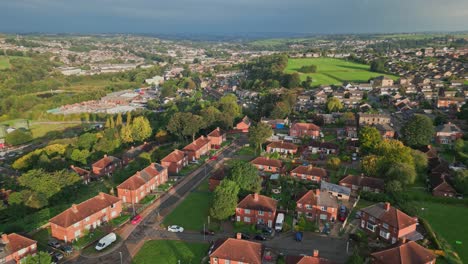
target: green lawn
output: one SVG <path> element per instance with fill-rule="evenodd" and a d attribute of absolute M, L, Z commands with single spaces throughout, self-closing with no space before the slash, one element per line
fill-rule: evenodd
<path fill-rule="evenodd" d="M 212 201 L 213 193 L 207 190 L 208 181 L 206 179 L 201 185 L 187 196 L 184 201 L 181 202 L 176 209 L 171 212 L 164 220 L 163 224 L 166 226 L 173 225 L 178 225 L 182 226 L 186 230 L 190 230 L 199 231 L 203 230 L 203 224 L 207 224 L 208 220 L 209 210 L 211 206 Z M 213 225 L 212 219 L 210 219 L 211 223 L 210 225 Z M 213 229 L 213 226 L 210 226 L 210 229 Z"/>
<path fill-rule="evenodd" d="M 430 224 L 435 232 L 447 241 L 458 254 L 464 263 L 468 263 L 468 207 L 460 205 L 452 205 L 439 203 L 425 202 L 416 203 L 419 211 L 418 215 L 426 219 Z M 457 244 L 456 241 L 462 241 L 461 245 Z"/>
<path fill-rule="evenodd" d="M 39 138 L 43 137 L 47 135 L 51 132 L 56 132 L 58 133 L 70 128 L 75 128 L 81 126 L 78 124 L 35 124 L 33 123 L 30 128 L 33 136 L 33 138 Z"/>
<path fill-rule="evenodd" d="M 5 69 L 6 69 L 10 68 L 11 64 L 10 66 L 9 60 L 8 58 L 4 56 L 0 56 L 0 70 Z"/>
<path fill-rule="evenodd" d="M 180 262 L 181 263 L 200 263 L 203 258 L 207 253 L 209 248 L 209 244 L 201 243 L 188 243 L 179 241 L 163 240 L 155 240 L 151 241 L 147 241 L 131 262 L 135 264 L 172 264 Z"/>
<path fill-rule="evenodd" d="M 317 65 L 317 72 L 305 74 L 300 72 L 301 80 L 305 80 L 308 76 L 312 77 L 313 83 L 315 86 L 322 85 L 333 85 L 331 84 L 339 85 L 346 81 L 355 82 L 366 82 L 371 78 L 382 75 L 382 74 L 369 71 L 369 65 L 360 64 L 339 59 L 329 58 L 301 58 L 297 59 L 291 58 L 288 62 L 285 72 L 290 73 L 297 72 L 302 66 L 311 65 Z M 398 76 L 386 75 L 389 77 L 396 80 Z"/>

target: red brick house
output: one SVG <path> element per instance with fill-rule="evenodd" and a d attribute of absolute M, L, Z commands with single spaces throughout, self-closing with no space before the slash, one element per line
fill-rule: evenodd
<path fill-rule="evenodd" d="M 211 141 L 207 137 L 201 136 L 188 145 L 183 148 L 183 150 L 186 154 L 188 156 L 188 160 L 190 161 L 194 161 L 200 159 L 200 157 L 207 154 L 211 149 Z"/>
<path fill-rule="evenodd" d="M 312 256 L 303 256 L 305 255 L 299 256 L 286 256 L 285 260 L 285 264 L 330 264 L 335 263 L 327 259 L 319 257 L 319 252 L 318 250 L 314 250 Z"/>
<path fill-rule="evenodd" d="M 71 165 L 71 170 L 72 170 L 80 176 L 83 180 L 85 184 L 89 183 L 89 182 L 91 178 L 91 172 L 82 168 L 81 168 L 77 166 Z"/>
<path fill-rule="evenodd" d="M 207 135 L 207 137 L 210 141 L 212 149 L 213 148 L 217 148 L 221 146 L 224 141 L 225 143 L 226 139 L 226 134 L 221 131 L 219 127 L 218 127 Z"/>
<path fill-rule="evenodd" d="M 319 138 L 320 134 L 320 127 L 312 123 L 294 123 L 290 128 L 289 132 L 290 136 L 299 137 L 303 137 L 307 136 L 312 138 L 314 139 Z"/>
<path fill-rule="evenodd" d="M 141 171 L 139 171 L 119 185 L 117 188 L 118 197 L 122 200 L 123 203 L 137 203 L 153 191 L 160 185 L 166 182 L 168 178 L 168 173 L 167 168 L 155 163 L 152 163 Z"/>
<path fill-rule="evenodd" d="M 313 167 L 312 165 L 306 166 L 301 165 L 297 167 L 290 172 L 291 177 L 302 180 L 306 180 L 315 182 L 319 183 L 322 179 L 326 179 L 328 176 L 327 177 L 327 172 L 325 169 L 317 167 Z"/>
<path fill-rule="evenodd" d="M 281 142 L 273 142 L 267 145 L 266 150 L 266 152 L 270 153 L 277 152 L 283 154 L 296 154 L 298 150 L 298 146 L 292 143 L 286 142 Z"/>
<path fill-rule="evenodd" d="M 456 197 L 457 193 L 457 192 L 452 185 L 447 182 L 449 175 L 445 173 L 430 173 L 429 175 L 429 179 L 433 196 L 442 197 Z"/>
<path fill-rule="evenodd" d="M 281 173 L 283 166 L 283 164 L 281 160 L 273 159 L 271 159 L 267 157 L 258 157 L 251 161 L 251 164 L 255 166 L 260 171 L 268 172 L 273 173 Z"/>
<path fill-rule="evenodd" d="M 233 238 L 221 239 L 216 241 L 212 252 L 210 255 L 210 264 L 262 264 L 263 248 L 262 243 L 257 243 L 252 241 L 242 240 L 238 233 L 237 238 Z"/>
<path fill-rule="evenodd" d="M 171 174 L 178 174 L 182 168 L 188 165 L 188 157 L 185 152 L 184 152 L 180 150 L 176 149 L 175 150 L 162 159 L 161 160 L 161 165 L 168 168 L 168 172 Z"/>
<path fill-rule="evenodd" d="M 118 158 L 112 156 L 104 155 L 104 157 L 96 162 L 92 164 L 92 171 L 94 175 L 100 176 L 112 174 L 117 168 L 121 168 L 122 166 L 122 161 Z"/>
<path fill-rule="evenodd" d="M 436 129 L 436 142 L 440 144 L 452 144 L 458 139 L 463 137 L 463 131 L 456 125 L 449 122 L 449 123 L 441 125 L 439 125 Z"/>
<path fill-rule="evenodd" d="M 349 174 L 339 181 L 339 185 L 344 186 L 349 188 L 354 192 L 364 191 L 378 193 L 383 192 L 385 185 L 384 180 L 378 178 L 368 177 L 361 175 L 358 176 Z"/>
<path fill-rule="evenodd" d="M 214 191 L 216 187 L 220 185 L 225 176 L 224 170 L 223 168 L 219 168 L 221 169 L 217 169 L 214 173 L 213 172 L 209 179 L 209 189 L 210 191 Z"/>
<path fill-rule="evenodd" d="M 277 202 L 275 199 L 255 193 L 246 196 L 242 201 L 238 203 L 236 210 L 236 222 L 243 222 L 247 224 L 265 224 L 269 227 L 273 227 L 274 221 L 276 214 Z"/>
<path fill-rule="evenodd" d="M 411 217 L 390 205 L 390 203 L 379 203 L 365 208 L 361 210 L 361 220 L 360 227 L 368 233 L 377 235 L 380 238 L 390 243 L 394 244 L 400 239 L 405 238 L 416 231 L 417 220 L 415 218 Z"/>
<path fill-rule="evenodd" d="M 250 119 L 246 116 L 236 125 L 236 129 L 243 133 L 247 133 L 248 132 L 251 125 L 251 123 Z"/>
<path fill-rule="evenodd" d="M 339 145 L 336 144 L 331 142 L 326 142 L 312 141 L 308 147 L 311 152 L 311 154 L 317 154 L 317 153 L 329 155 L 330 154 L 337 154 L 339 150 Z"/>
<path fill-rule="evenodd" d="M 395 247 L 388 249 L 376 252 L 371 254 L 371 262 L 369 263 L 376 264 L 436 264 L 436 256 L 429 250 L 425 248 L 417 243 L 413 241 L 409 241 L 409 242 L 401 244 Z"/>
<path fill-rule="evenodd" d="M 318 221 L 318 220 L 334 222 L 336 220 L 338 211 L 339 204 L 337 199 L 331 195 L 325 192 L 322 192 L 318 189 L 314 190 L 310 190 L 299 199 L 296 203 L 296 211 L 300 217 L 302 214 L 307 220 L 312 221 Z"/>
<path fill-rule="evenodd" d="M 52 237 L 68 242 L 72 241 L 82 236 L 86 230 L 100 226 L 102 223 L 107 222 L 119 216 L 122 211 L 122 203 L 120 199 L 114 196 L 107 194 L 101 192 L 96 196 L 77 205 L 73 205 L 68 209 L 49 220 L 51 228 L 51 233 Z"/>
<path fill-rule="evenodd" d="M 1 235 L 0 252 L 0 263 L 20 263 L 21 259 L 29 255 L 34 255 L 37 251 L 37 241 L 22 236 L 15 233 L 8 234 L 10 235 L 4 234 Z"/>
<path fill-rule="evenodd" d="M 454 105 L 459 109 L 466 103 L 465 98 L 459 97 L 448 98 L 446 97 L 439 97 L 437 101 L 437 108 L 443 108 L 441 109 L 448 108 L 452 105 Z"/>

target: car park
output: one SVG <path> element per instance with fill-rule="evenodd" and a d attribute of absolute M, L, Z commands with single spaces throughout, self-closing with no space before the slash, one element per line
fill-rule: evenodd
<path fill-rule="evenodd" d="M 173 226 L 170 226 L 166 229 L 170 232 L 175 232 L 175 233 L 179 232 L 183 232 L 184 230 L 184 228 L 176 225 L 171 225 Z"/>
<path fill-rule="evenodd" d="M 142 217 L 139 215 L 137 215 L 133 217 L 131 221 L 132 224 L 135 225 L 141 222 L 142 221 Z"/>

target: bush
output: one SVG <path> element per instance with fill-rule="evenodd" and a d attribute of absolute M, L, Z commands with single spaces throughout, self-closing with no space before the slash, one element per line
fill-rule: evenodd
<path fill-rule="evenodd" d="M 31 141 L 33 138 L 30 132 L 22 129 L 16 129 L 16 130 L 6 135 L 5 140 L 6 143 L 14 146 L 23 144 Z"/>
<path fill-rule="evenodd" d="M 315 73 L 317 70 L 317 66 L 315 65 L 305 65 L 307 66 L 303 66 L 297 71 L 304 73 Z"/>

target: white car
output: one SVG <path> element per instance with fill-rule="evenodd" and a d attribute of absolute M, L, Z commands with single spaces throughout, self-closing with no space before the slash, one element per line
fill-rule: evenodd
<path fill-rule="evenodd" d="M 173 226 L 169 226 L 167 230 L 171 232 L 183 232 L 184 230 L 184 228 L 176 225 L 171 225 Z"/>

